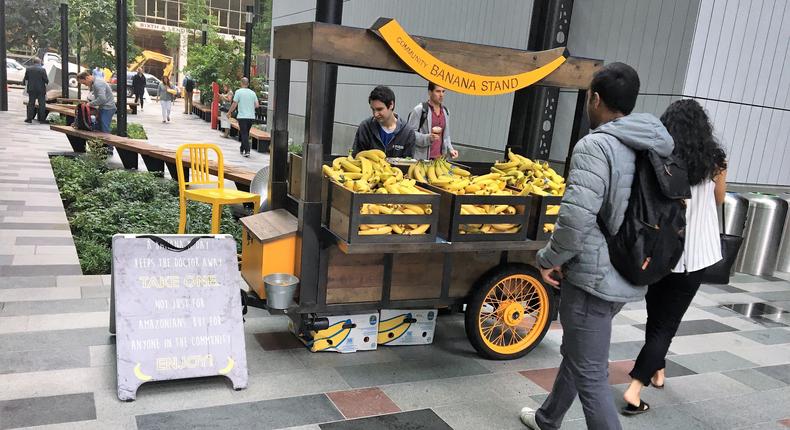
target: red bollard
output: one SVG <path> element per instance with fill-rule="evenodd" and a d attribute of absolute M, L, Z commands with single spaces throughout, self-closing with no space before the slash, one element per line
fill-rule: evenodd
<path fill-rule="evenodd" d="M 212 82 L 212 89 L 213 95 L 211 109 L 211 129 L 218 129 L 219 100 L 219 86 L 216 82 Z"/>

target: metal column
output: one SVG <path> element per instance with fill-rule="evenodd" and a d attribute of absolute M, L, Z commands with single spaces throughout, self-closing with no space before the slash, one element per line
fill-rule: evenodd
<path fill-rule="evenodd" d="M 6 39 L 5 0 L 0 0 L 0 111 L 8 111 L 8 99 L 7 82 Z"/>
<path fill-rule="evenodd" d="M 272 104 L 274 109 L 273 118 L 272 141 L 270 147 L 270 163 L 271 173 L 268 194 L 271 209 L 284 208 L 287 191 L 288 165 L 287 167 L 288 141 L 289 92 L 291 64 L 291 60 L 277 59 L 275 63 L 274 82 L 274 91 L 272 99 Z"/>
<path fill-rule="evenodd" d="M 116 57 L 117 97 L 117 125 L 116 134 L 119 136 L 127 136 L 127 33 L 128 29 L 127 12 L 128 12 L 126 0 L 116 0 L 116 40 L 115 53 Z"/>
<path fill-rule="evenodd" d="M 542 87 L 536 85 L 517 91 L 514 97 L 507 147 L 530 158 L 547 160 L 549 156 L 560 89 L 553 87 Z M 534 2 L 527 50 L 538 51 L 566 46 L 574 0 L 537 0 Z"/>
<path fill-rule="evenodd" d="M 245 77 L 251 79 L 251 66 L 253 26 L 254 6 L 248 5 L 246 9 L 245 38 L 243 72 Z"/>
<path fill-rule="evenodd" d="M 322 133 L 323 151 L 324 157 L 328 156 L 332 153 L 333 145 L 333 131 L 336 97 L 338 66 L 329 64 L 327 67 L 324 86 L 326 92 L 323 101 L 323 106 L 322 111 L 324 116 Z M 316 12 L 315 21 L 333 24 L 342 24 L 343 0 L 316 0 Z"/>
<path fill-rule="evenodd" d="M 68 98 L 70 97 L 69 86 L 69 71 L 68 67 L 69 59 L 68 22 L 68 0 L 61 0 L 60 7 L 60 41 L 61 47 L 60 51 L 61 59 L 61 81 L 62 97 Z M 79 73 L 78 69 L 75 73 Z"/>

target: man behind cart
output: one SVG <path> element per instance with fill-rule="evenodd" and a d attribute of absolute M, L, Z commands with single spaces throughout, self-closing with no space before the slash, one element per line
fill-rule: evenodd
<path fill-rule="evenodd" d="M 352 156 L 363 150 L 378 149 L 384 151 L 387 157 L 407 158 L 413 156 L 415 137 L 413 129 L 395 113 L 395 96 L 393 91 L 385 86 L 377 86 L 369 95 L 369 104 L 373 115 L 359 124 L 353 143 Z"/>
<path fill-rule="evenodd" d="M 637 71 L 624 63 L 610 63 L 594 74 L 587 95 L 587 110 L 592 131 L 575 145 L 570 163 L 567 190 L 563 198 L 555 230 L 548 244 L 537 253 L 536 259 L 544 281 L 560 289 L 561 297 L 559 312 L 563 330 L 561 353 L 563 358 L 553 387 L 548 397 L 536 412 L 527 406 L 521 412 L 521 421 L 532 430 L 551 430 L 560 428 L 564 416 L 577 396 L 583 407 L 587 428 L 613 430 L 621 429 L 608 378 L 608 361 L 613 319 L 625 303 L 644 300 L 646 286 L 633 285 L 621 276 L 611 263 L 605 238 L 599 225 L 604 225 L 609 232 L 617 232 L 622 224 L 630 195 L 635 169 L 635 151 L 655 150 L 661 156 L 668 156 L 675 146 L 672 138 L 658 119 L 649 114 L 631 113 L 635 105 L 640 85 Z"/>

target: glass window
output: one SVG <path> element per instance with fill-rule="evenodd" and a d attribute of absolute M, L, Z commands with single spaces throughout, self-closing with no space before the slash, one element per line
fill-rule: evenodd
<path fill-rule="evenodd" d="M 145 16 L 146 1 L 144 0 L 134 1 L 134 12 L 136 16 Z"/>
<path fill-rule="evenodd" d="M 175 1 L 168 1 L 167 6 L 167 17 L 168 21 L 178 21 L 179 17 L 178 10 L 178 3 Z"/>

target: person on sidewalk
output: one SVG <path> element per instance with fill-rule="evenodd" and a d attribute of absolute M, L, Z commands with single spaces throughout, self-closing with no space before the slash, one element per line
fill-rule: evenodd
<path fill-rule="evenodd" d="M 407 122 L 410 127 L 414 129 L 415 139 L 414 158 L 418 160 L 436 159 L 443 156 L 455 159 L 459 154 L 452 146 L 449 128 L 449 111 L 443 103 L 446 89 L 429 81 L 428 88 L 428 100 L 417 105 L 409 114 Z"/>
<path fill-rule="evenodd" d="M 664 371 L 666 354 L 684 315 L 699 288 L 704 270 L 722 259 L 717 206 L 723 203 L 726 192 L 726 155 L 714 138 L 712 126 L 704 109 L 694 99 L 682 99 L 671 104 L 660 118 L 675 142 L 675 154 L 687 164 L 692 200 L 687 201 L 686 212 L 687 222 L 683 255 L 672 273 L 649 287 L 646 297 L 647 309 L 647 318 L 645 330 L 645 342 L 630 373 L 632 380 L 623 397 L 627 406 L 621 411 L 626 415 L 636 415 L 648 411 L 650 406 L 641 400 L 641 387 L 651 385 L 659 389 L 664 387 L 665 376 Z"/>
<path fill-rule="evenodd" d="M 674 145 L 670 135 L 658 119 L 648 114 L 632 114 L 639 90 L 639 76 L 633 68 L 623 63 L 610 63 L 594 74 L 587 95 L 587 110 L 592 130 L 576 144 L 573 151 L 567 183 L 554 233 L 545 247 L 538 252 L 536 257 L 544 282 L 560 289 L 561 297 L 559 311 L 563 332 L 561 349 L 562 359 L 552 390 L 542 406 L 536 411 L 528 407 L 523 408 L 520 415 L 522 422 L 531 429 L 552 430 L 560 428 L 564 417 L 577 395 L 583 407 L 587 428 L 594 430 L 616 430 L 622 428 L 608 381 L 608 361 L 613 317 L 619 312 L 625 303 L 643 300 L 647 287 L 628 283 L 611 264 L 607 244 L 599 223 L 612 232 L 617 232 L 622 224 L 628 204 L 635 170 L 636 152 L 651 149 L 664 158 L 672 153 Z"/>
<path fill-rule="evenodd" d="M 91 99 L 88 106 L 95 107 L 97 111 L 95 128 L 102 132 L 111 133 L 111 124 L 112 118 L 117 110 L 113 93 L 111 87 L 102 79 L 97 79 L 87 71 L 82 71 L 77 77 L 79 83 L 88 87 L 91 91 Z"/>
<path fill-rule="evenodd" d="M 241 88 L 236 91 L 233 97 L 233 102 L 227 114 L 229 117 L 238 107 L 238 113 L 236 117 L 239 125 L 240 153 L 246 157 L 250 157 L 250 150 L 249 133 L 255 118 L 255 111 L 259 105 L 257 96 L 255 92 L 249 89 L 249 79 L 245 77 L 241 79 Z"/>
<path fill-rule="evenodd" d="M 184 114 L 188 114 L 188 115 L 192 113 L 192 106 L 194 89 L 196 82 L 188 75 L 186 75 L 183 84 L 185 92 L 184 109 Z"/>
<path fill-rule="evenodd" d="M 42 66 L 42 61 L 38 58 L 33 58 L 31 66 L 27 67 L 23 78 L 23 82 L 26 86 L 26 90 L 28 94 L 27 115 L 24 122 L 31 123 L 33 119 L 37 114 L 39 123 L 48 123 L 46 116 L 46 87 L 49 83 L 46 71 Z M 38 103 L 38 107 L 36 110 L 36 103 Z"/>
<path fill-rule="evenodd" d="M 234 95 L 233 91 L 228 83 L 223 83 L 222 87 L 223 89 L 220 95 L 220 104 L 219 108 L 220 114 L 220 128 L 222 131 L 225 138 L 229 137 L 230 129 L 231 128 L 229 110 L 232 104 Z"/>
<path fill-rule="evenodd" d="M 144 95 L 145 95 L 147 79 L 144 73 L 142 68 L 138 68 L 137 72 L 132 79 L 132 90 L 135 98 L 134 102 L 139 104 L 140 110 L 143 110 L 144 100 Z"/>
<path fill-rule="evenodd" d="M 168 123 L 171 121 L 170 117 L 173 101 L 175 100 L 176 90 L 172 85 L 169 76 L 164 76 L 159 85 L 157 99 L 160 104 L 162 113 L 162 123 Z"/>
<path fill-rule="evenodd" d="M 354 156 L 361 151 L 372 149 L 378 149 L 384 151 L 387 157 L 412 157 L 415 144 L 415 135 L 413 129 L 395 113 L 395 96 L 393 91 L 385 86 L 376 86 L 369 95 L 369 104 L 373 115 L 360 123 L 355 135 L 352 150 Z"/>

